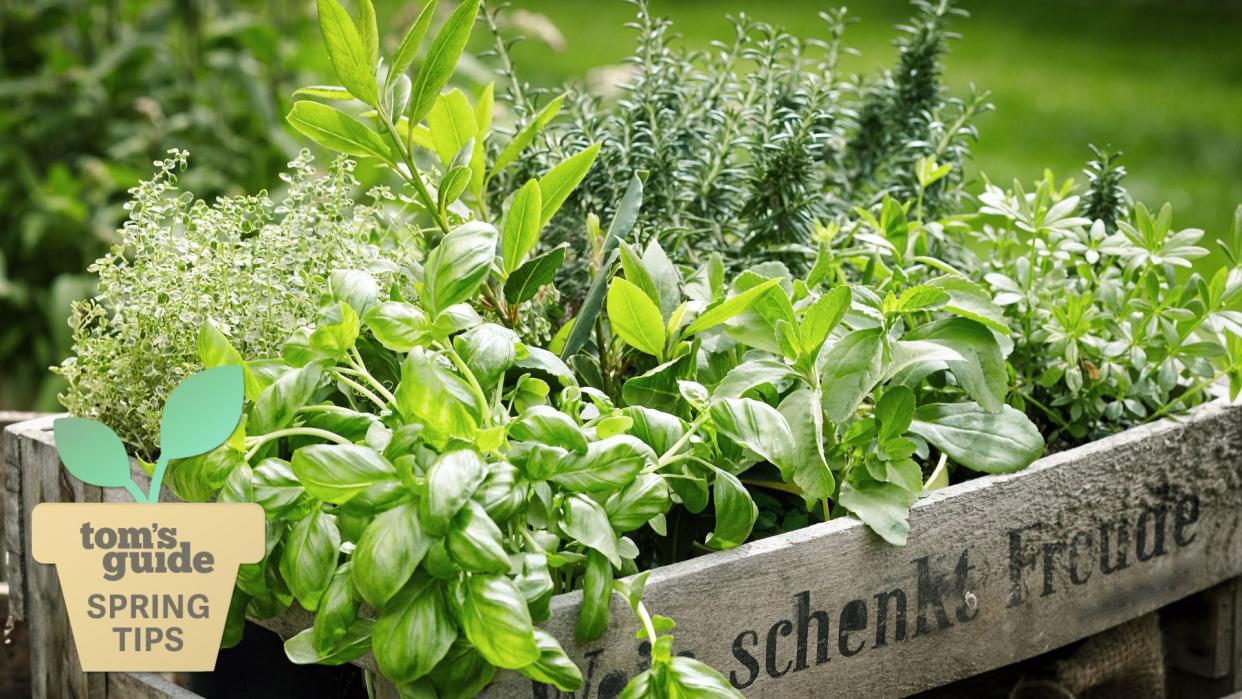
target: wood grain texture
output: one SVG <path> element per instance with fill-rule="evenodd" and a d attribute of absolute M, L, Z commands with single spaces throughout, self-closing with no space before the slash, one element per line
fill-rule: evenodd
<path fill-rule="evenodd" d="M 3 455 L 4 431 L 9 425 L 39 417 L 37 413 L 16 411 L 0 411 L 0 455 Z M 5 485 L 5 474 L 7 470 L 0 462 L 0 544 L 4 541 L 3 531 L 8 523 L 6 516 L 8 496 L 8 489 Z M 0 582 L 6 580 L 6 574 L 7 556 L 5 547 L 0 545 Z M 20 515 L 20 509 L 12 516 L 15 518 Z"/>
<path fill-rule="evenodd" d="M 109 699 L 202 699 L 198 694 L 177 685 L 162 675 L 151 673 L 107 673 L 107 690 Z"/>
<path fill-rule="evenodd" d="M 677 620 L 675 651 L 691 653 L 722 671 L 750 697 L 902 696 L 1031 657 L 1104 630 L 1242 573 L 1242 406 L 1204 405 L 1182 422 L 1165 421 L 1043 459 L 1019 474 L 976 479 L 930 494 L 911 510 L 909 545 L 890 547 L 855 520 L 837 520 L 653 571 L 644 600 L 649 609 Z M 548 630 L 559 638 L 585 673 L 591 698 L 610 699 L 645 665 L 645 644 L 635 640 L 632 613 L 614 596 L 611 628 L 603 640 L 583 647 L 571 642 L 579 595 L 558 596 Z M 487 697 L 556 697 L 557 692 L 506 671 L 490 686 Z M 1110 553 L 1101 565 L 1101 545 Z"/>

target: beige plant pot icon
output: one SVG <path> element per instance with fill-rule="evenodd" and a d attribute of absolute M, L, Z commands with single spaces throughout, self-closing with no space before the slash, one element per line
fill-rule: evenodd
<path fill-rule="evenodd" d="M 264 552 L 264 512 L 257 504 L 144 504 L 39 504 L 32 512 L 32 554 L 38 563 L 55 564 L 83 671 L 209 671 L 214 668 L 239 564 L 260 561 Z"/>

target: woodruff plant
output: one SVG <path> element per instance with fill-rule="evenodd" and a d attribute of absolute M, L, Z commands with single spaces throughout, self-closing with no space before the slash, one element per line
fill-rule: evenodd
<path fill-rule="evenodd" d="M 1019 386 L 1012 402 L 1042 424 L 1051 441 L 1074 445 L 1187 409 L 1209 399 L 1211 386 L 1228 377 L 1235 398 L 1242 386 L 1242 236 L 1242 206 L 1235 218 L 1234 247 L 1221 243 L 1228 262 L 1206 279 L 1191 264 L 1209 253 L 1199 243 L 1205 233 L 1198 229 L 1175 229 L 1170 204 L 1155 212 L 1138 203 L 1130 213 L 1111 157 L 1100 155 L 1086 170 L 1091 184 L 1086 201 L 1072 191 L 1072 182 L 1057 184 L 1049 173 L 1030 192 L 1017 181 L 1009 191 L 990 184 L 980 198 L 980 218 L 974 234 L 987 246 L 988 254 L 977 270 L 995 292 L 1016 340 L 1010 360 Z"/>

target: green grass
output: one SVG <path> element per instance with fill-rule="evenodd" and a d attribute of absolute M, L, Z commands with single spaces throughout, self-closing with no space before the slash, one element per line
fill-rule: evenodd
<path fill-rule="evenodd" d="M 1242 51 L 1237 48 L 1242 31 L 1242 4 L 1105 0 L 1098 2 L 1055 0 L 1048 2 L 964 3 L 973 15 L 953 25 L 963 36 L 946 59 L 945 79 L 953 93 L 962 94 L 973 84 L 991 92 L 997 111 L 980 118 L 981 139 L 975 149 L 975 168 L 996 183 L 1037 180 L 1048 167 L 1059 177 L 1083 178 L 1080 171 L 1089 156 L 1089 142 L 1123 150 L 1129 190 L 1138 199 L 1152 204 L 1173 203 L 1176 226 L 1205 228 L 1208 240 L 1229 235 L 1233 209 L 1242 199 Z M 549 85 L 581 77 L 590 67 L 621 62 L 633 46 L 633 32 L 621 26 L 632 17 L 632 8 L 618 0 L 517 0 L 514 6 L 546 14 L 567 38 L 561 53 L 531 40 L 514 50 L 520 71 L 538 84 Z M 815 15 L 829 5 L 808 0 L 765 2 L 733 0 L 652 0 L 656 13 L 672 18 L 689 47 L 706 48 L 712 39 L 728 39 L 731 30 L 724 16 L 743 12 L 809 36 L 823 29 Z M 862 52 L 846 61 L 846 69 L 867 75 L 894 59 L 892 25 L 908 16 L 909 6 L 902 0 L 880 0 L 850 9 L 860 21 L 847 31 L 846 44 Z"/>

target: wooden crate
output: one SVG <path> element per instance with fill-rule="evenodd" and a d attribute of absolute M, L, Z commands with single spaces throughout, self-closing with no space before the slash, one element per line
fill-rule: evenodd
<path fill-rule="evenodd" d="M 1241 689 L 1235 579 L 1242 573 L 1242 408 L 1219 401 L 1200 407 L 1181 420 L 1166 420 L 1042 459 L 1022 473 L 976 479 L 932 493 L 912 508 L 908 546 L 890 547 L 853 519 L 836 520 L 653 571 L 645 599 L 649 610 L 676 618 L 677 650 L 711 663 L 751 697 L 902 696 L 1043 654 L 1218 585 L 1210 623 L 1182 635 L 1194 652 L 1170 651 L 1176 666 L 1215 683 L 1212 696 Z M 635 623 L 621 599 L 614 599 L 611 628 L 604 639 L 582 648 L 571 641 L 579 594 L 556 597 L 553 619 L 546 625 L 582 667 L 588 685 L 582 695 L 608 699 L 646 665 L 647 644 L 635 640 Z M 52 571 L 26 561 L 22 569 L 26 618 L 37 615 L 44 628 L 36 645 L 36 696 L 76 695 L 103 696 L 95 680 L 75 671 L 76 660 Z M 10 479 L 18 472 L 21 521 L 37 501 L 109 501 L 115 495 L 79 484 L 58 466 L 47 419 L 15 426 L 6 457 Z M 556 697 L 559 693 L 506 671 L 488 688 L 488 697 Z M 306 626 L 305 613 L 266 624 L 286 636 Z M 27 559 L 23 537 L 6 528 L 6 543 L 14 558 Z"/>

